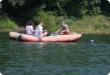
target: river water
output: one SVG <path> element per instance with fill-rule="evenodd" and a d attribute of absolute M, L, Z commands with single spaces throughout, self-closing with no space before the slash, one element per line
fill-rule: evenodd
<path fill-rule="evenodd" d="M 0 73 L 2 73 L 4 75 L 107 75 L 110 71 L 110 35 L 89 34 L 83 35 L 81 39 L 76 42 L 54 43 L 42 43 L 24 42 L 19 42 L 12 40 L 8 38 L 8 33 L 4 32 L 0 32 Z M 90 40 L 94 40 L 94 44 L 90 44 L 89 42 Z"/>

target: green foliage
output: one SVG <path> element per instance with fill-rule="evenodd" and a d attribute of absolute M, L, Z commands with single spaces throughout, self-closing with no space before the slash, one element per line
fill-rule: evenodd
<path fill-rule="evenodd" d="M 2 4 L 0 2 L 0 10 L 2 8 Z"/>
<path fill-rule="evenodd" d="M 40 21 L 44 22 L 44 28 L 48 29 L 49 33 L 51 30 L 51 32 L 56 31 L 54 29 L 56 26 L 57 21 L 56 23 L 56 17 L 49 13 L 50 12 L 45 12 L 41 10 L 39 10 L 39 12 L 37 14 L 34 18 L 35 23 L 36 22 L 40 22 L 38 21 L 42 22 Z"/>
<path fill-rule="evenodd" d="M 68 20 L 67 21 L 67 22 L 69 26 L 71 31 L 73 32 L 86 33 L 110 33 L 110 23 L 109 18 L 108 18 L 104 16 L 100 15 L 101 16 L 86 16 L 82 19 L 74 21 L 70 20 L 72 19 Z"/>
<path fill-rule="evenodd" d="M 99 22 L 99 18 L 98 21 L 96 21 L 100 23 L 96 23 L 94 19 L 97 19 L 95 18 L 93 19 L 80 20 L 84 18 L 85 19 L 85 16 L 90 15 L 92 15 L 88 17 L 90 17 L 94 15 L 106 14 L 107 16 L 109 15 L 110 17 L 110 2 L 109 4 L 107 0 L 3 0 L 0 4 L 0 29 L 5 28 L 11 28 L 12 25 L 13 29 L 15 25 L 16 26 L 15 22 L 19 24 L 20 25 L 25 25 L 25 23 L 29 20 L 34 20 L 35 22 L 39 21 L 43 21 L 45 25 L 43 26 L 48 30 L 53 32 L 57 30 L 59 26 L 58 26 L 61 21 L 61 20 L 65 20 L 69 25 L 73 25 L 71 26 L 71 30 L 79 31 L 81 32 L 79 29 L 83 28 L 82 32 L 87 32 L 85 31 L 88 29 L 90 29 L 90 31 L 97 29 L 101 30 L 102 29 L 107 29 L 109 25 L 103 23 L 106 23 L 106 20 L 102 22 Z M 13 21 L 6 17 L 9 17 L 14 20 L 15 21 Z M 89 27 L 86 29 L 84 28 Z M 102 20 L 101 18 L 100 20 Z M 75 24 L 75 28 L 74 26 Z M 3 13 L 4 12 L 6 13 Z M 97 24 L 94 24 L 95 23 Z M 100 24 L 101 23 L 103 24 Z"/>
<path fill-rule="evenodd" d="M 8 0 L 9 2 L 12 6 L 19 5 L 23 5 L 25 2 L 25 0 Z"/>
<path fill-rule="evenodd" d="M 87 8 L 88 6 L 88 10 L 87 14 L 92 15 L 96 15 L 101 13 L 100 5 L 101 1 L 102 0 L 88 0 L 88 4 Z"/>
<path fill-rule="evenodd" d="M 1 16 L 0 23 L 0 30 L 15 29 L 17 28 L 17 27 L 16 23 L 8 18 L 9 17 L 2 18 Z"/>
<path fill-rule="evenodd" d="M 106 1 L 100 0 L 3 0 L 2 4 L 3 8 L 3 10 L 12 16 L 15 17 L 15 15 L 23 16 L 19 14 L 21 14 L 25 12 L 25 10 L 27 11 L 33 8 L 39 8 L 43 10 L 44 8 L 46 11 L 50 11 L 54 13 L 54 15 L 61 16 L 65 16 L 65 15 L 70 17 L 71 18 L 78 17 L 76 18 L 81 18 L 86 15 L 95 15 L 99 14 L 104 11 L 104 12 L 106 11 L 110 11 L 109 8 L 105 7 L 106 4 L 104 4 L 108 2 L 105 0 Z M 108 3 L 107 5 L 109 6 Z M 102 8 L 102 12 L 101 10 Z"/>

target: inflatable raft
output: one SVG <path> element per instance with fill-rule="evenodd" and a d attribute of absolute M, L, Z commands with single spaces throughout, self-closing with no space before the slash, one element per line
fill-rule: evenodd
<path fill-rule="evenodd" d="M 40 41 L 40 39 L 32 35 L 28 35 L 16 32 L 9 32 L 9 38 L 19 41 L 24 42 L 72 42 L 77 40 L 81 38 L 82 34 L 75 33 L 67 35 L 54 35 L 43 37 Z"/>

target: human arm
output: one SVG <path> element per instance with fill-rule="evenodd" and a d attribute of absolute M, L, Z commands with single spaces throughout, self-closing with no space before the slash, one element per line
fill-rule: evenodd
<path fill-rule="evenodd" d="M 43 30 L 43 32 L 47 32 L 47 30 Z"/>
<path fill-rule="evenodd" d="M 40 25 L 39 27 L 39 39 L 41 40 L 43 37 L 43 29 Z"/>
<path fill-rule="evenodd" d="M 70 32 L 68 25 L 66 25 L 66 31 Z"/>
<path fill-rule="evenodd" d="M 33 34 L 35 31 L 36 30 L 30 29 L 30 30 Z"/>
<path fill-rule="evenodd" d="M 55 33 L 61 32 L 60 31 L 61 29 L 58 29 Z"/>
<path fill-rule="evenodd" d="M 31 25 L 30 31 L 33 33 L 36 31 L 36 29 L 35 31 Z"/>

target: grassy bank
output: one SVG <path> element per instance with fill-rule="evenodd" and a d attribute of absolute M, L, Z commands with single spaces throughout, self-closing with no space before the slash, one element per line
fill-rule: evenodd
<path fill-rule="evenodd" d="M 74 32 L 84 33 L 89 34 L 89 33 L 92 34 L 90 33 L 94 34 L 98 33 L 99 34 L 110 34 L 110 18 L 100 15 L 101 16 L 85 16 L 84 19 L 76 20 L 77 21 L 67 20 L 67 21 L 70 26 L 70 30 Z"/>
<path fill-rule="evenodd" d="M 110 18 L 107 17 L 102 15 L 97 15 L 99 16 L 86 16 L 82 19 L 75 20 L 69 19 L 64 19 L 62 18 L 69 26 L 71 32 L 75 32 L 89 34 L 110 34 Z M 11 31 L 12 30 L 21 32 L 26 30 L 24 29 L 26 28 L 20 28 L 16 25 L 17 24 L 9 19 L 5 19 L 7 20 L 0 20 L 0 31 Z M 60 26 L 60 24 L 58 23 L 56 24 L 58 25 L 51 27 L 52 26 L 48 27 L 53 29 L 53 31 L 56 31 Z M 56 20 L 58 22 L 59 21 L 60 22 L 62 22 L 57 19 Z M 48 30 L 48 28 L 46 29 Z"/>
<path fill-rule="evenodd" d="M 0 19 L 0 31 L 9 31 L 17 29 L 18 27 L 16 23 L 8 18 L 4 18 L 6 19 Z"/>

